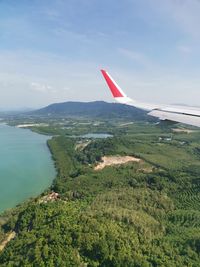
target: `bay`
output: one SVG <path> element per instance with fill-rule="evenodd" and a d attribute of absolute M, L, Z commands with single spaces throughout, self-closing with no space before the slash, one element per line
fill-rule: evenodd
<path fill-rule="evenodd" d="M 38 195 L 43 191 L 50 186 L 55 176 L 55 171 L 54 164 L 51 158 L 51 155 L 46 143 L 49 138 L 48 136 L 41 135 L 34 133 L 27 129 L 21 129 L 1 124 L 0 127 L 0 212 L 13 207 L 25 200 L 31 197 L 34 197 Z"/>

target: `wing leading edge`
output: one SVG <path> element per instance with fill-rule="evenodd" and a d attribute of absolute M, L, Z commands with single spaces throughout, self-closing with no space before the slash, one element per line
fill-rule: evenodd
<path fill-rule="evenodd" d="M 193 107 L 177 106 L 171 105 L 169 106 L 152 104 L 140 102 L 133 100 L 126 95 L 123 91 L 117 84 L 107 71 L 103 70 L 101 70 L 101 71 L 112 94 L 116 101 L 120 103 L 136 107 L 137 108 L 148 111 L 148 115 L 150 115 L 158 118 L 161 120 L 165 120 L 169 121 L 178 122 L 194 126 L 200 127 L 200 108 Z"/>

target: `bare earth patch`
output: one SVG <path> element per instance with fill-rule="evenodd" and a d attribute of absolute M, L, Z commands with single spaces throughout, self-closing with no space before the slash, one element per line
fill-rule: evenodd
<path fill-rule="evenodd" d="M 180 132 L 189 134 L 195 132 L 195 130 L 193 130 L 182 128 L 176 128 L 178 129 L 175 128 L 171 130 L 173 130 L 173 132 L 182 133 Z"/>
<path fill-rule="evenodd" d="M 86 142 L 80 143 L 75 146 L 75 150 L 80 150 L 81 151 L 85 149 L 91 142 L 92 141 L 88 141 Z"/>
<path fill-rule="evenodd" d="M 101 170 L 107 166 L 118 165 L 124 164 L 128 162 L 140 162 L 141 160 L 141 159 L 130 156 L 106 156 L 102 157 L 102 162 L 101 162 L 96 166 L 95 166 L 94 170 Z"/>
<path fill-rule="evenodd" d="M 152 173 L 153 171 L 153 167 L 145 167 L 147 168 L 142 168 L 137 170 L 140 171 L 144 173 Z"/>
<path fill-rule="evenodd" d="M 4 241 L 0 244 L 0 251 L 2 251 L 5 247 L 7 244 L 8 243 L 13 239 L 15 238 L 16 234 L 14 231 L 9 234 L 7 236 Z"/>
<path fill-rule="evenodd" d="M 55 192 L 53 192 L 49 193 L 49 194 L 44 196 L 39 199 L 39 204 L 44 203 L 53 202 L 59 199 L 59 194 Z"/>

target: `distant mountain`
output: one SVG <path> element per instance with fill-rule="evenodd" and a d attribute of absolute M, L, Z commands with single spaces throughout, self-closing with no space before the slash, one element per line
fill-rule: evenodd
<path fill-rule="evenodd" d="M 0 115 L 1 117 L 16 116 L 23 114 L 26 114 L 34 111 L 34 109 L 32 108 L 20 108 L 18 109 L 7 109 L 9 110 L 4 109 L 0 109 Z"/>
<path fill-rule="evenodd" d="M 148 116 L 145 112 L 133 107 L 121 104 L 113 103 L 109 103 L 102 101 L 96 101 L 94 102 L 72 102 L 56 103 L 30 113 L 32 115 L 44 116 L 59 117 L 65 116 L 70 117 L 77 117 L 98 118 L 124 118 L 138 120 L 146 120 Z"/>

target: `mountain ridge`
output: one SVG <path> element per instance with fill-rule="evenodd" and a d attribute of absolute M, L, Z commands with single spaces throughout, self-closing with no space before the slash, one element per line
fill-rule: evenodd
<path fill-rule="evenodd" d="M 146 112 L 133 107 L 122 104 L 114 103 L 110 103 L 103 101 L 81 102 L 72 101 L 68 101 L 66 102 L 58 103 L 54 103 L 42 108 L 29 113 L 29 114 L 34 115 L 60 116 L 79 117 L 85 117 L 100 118 L 98 117 L 107 118 L 111 117 L 116 118 L 133 118 L 137 120 L 145 120 L 150 117 L 149 116 L 148 117 Z"/>

